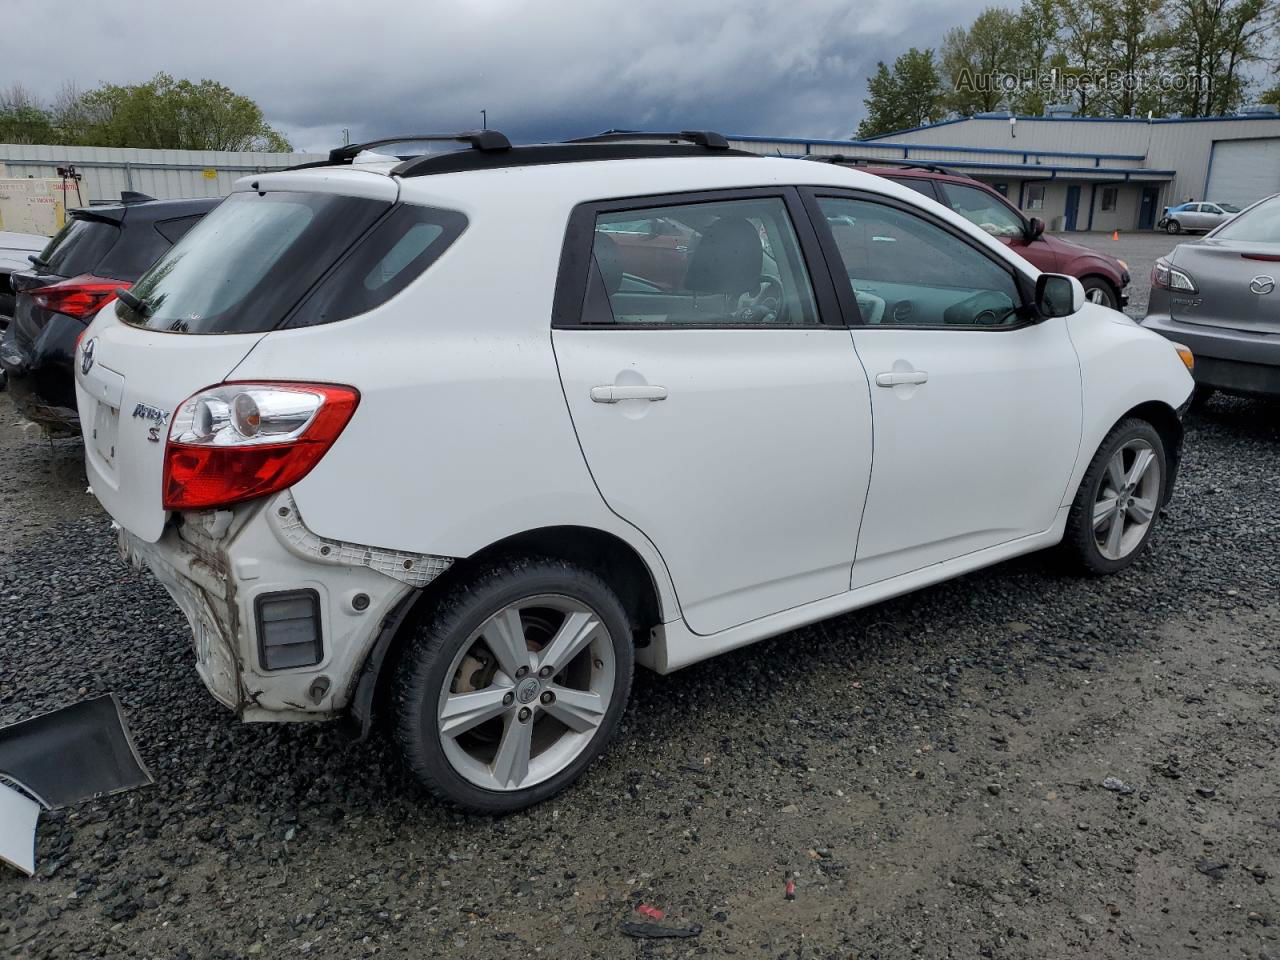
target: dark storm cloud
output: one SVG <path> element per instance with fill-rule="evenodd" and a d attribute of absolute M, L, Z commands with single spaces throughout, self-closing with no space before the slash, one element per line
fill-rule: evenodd
<path fill-rule="evenodd" d="M 890 60 L 908 46 L 937 46 L 946 28 L 969 21 L 984 4 L 979 0 L 945 4 L 928 0 L 872 0 L 859 4 L 821 0 L 651 0 L 539 3 L 504 0 L 398 5 L 275 0 L 251 4 L 242 0 L 204 5 L 114 0 L 110 4 L 70 3 L 77 34 L 120 37 L 120 43 L 87 44 L 68 55 L 65 34 L 23 29 L 21 12 L 15 36 L 48 37 L 9 46 L 5 73 L 47 97 L 69 80 L 83 89 L 104 81 L 134 83 L 161 69 L 180 77 L 217 79 L 260 102 L 270 121 L 302 148 L 326 148 L 348 127 L 353 138 L 478 126 L 481 108 L 488 110 L 490 124 L 522 140 L 581 135 L 607 128 L 711 128 L 730 133 L 846 137 L 861 118 L 866 76 L 879 59 Z"/>

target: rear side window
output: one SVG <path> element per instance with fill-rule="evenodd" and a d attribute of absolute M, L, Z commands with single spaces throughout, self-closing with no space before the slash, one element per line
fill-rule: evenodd
<path fill-rule="evenodd" d="M 813 325 L 819 323 L 814 295 L 785 202 L 776 196 L 697 203 L 601 213 L 596 218 L 587 293 L 582 315 L 582 323 L 634 326 L 708 325 Z"/>
<path fill-rule="evenodd" d="M 466 219 L 462 214 L 451 211 L 405 204 L 396 207 L 322 282 L 284 325 L 291 327 L 329 323 L 367 312 L 395 296 L 417 277 L 453 242 L 466 226 Z"/>
<path fill-rule="evenodd" d="M 309 192 L 233 193 L 148 269 L 130 292 L 142 303 L 139 311 L 122 304 L 120 314 L 127 323 L 170 332 L 201 334 L 264 332 L 280 327 L 297 304 L 331 267 L 391 208 L 391 204 L 370 199 Z"/>
<path fill-rule="evenodd" d="M 51 240 L 40 255 L 41 269 L 63 277 L 70 277 L 95 273 L 98 263 L 117 241 L 120 232 L 117 226 L 111 223 L 90 218 L 73 216 Z"/>

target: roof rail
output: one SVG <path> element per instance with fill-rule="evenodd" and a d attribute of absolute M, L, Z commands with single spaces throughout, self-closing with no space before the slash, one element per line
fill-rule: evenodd
<path fill-rule="evenodd" d="M 934 163 L 902 159 L 873 157 L 851 156 L 841 154 L 821 155 L 811 154 L 803 158 L 807 160 L 843 165 L 865 167 L 885 166 L 920 170 L 971 179 L 967 174 L 957 172 L 947 167 Z"/>
<path fill-rule="evenodd" d="M 456 133 L 422 134 L 381 138 L 361 143 L 344 145 L 330 150 L 327 160 L 313 161 L 295 165 L 285 169 L 294 170 L 325 166 L 351 164 L 356 156 L 364 151 L 391 144 L 415 142 L 455 142 L 468 144 L 474 150 L 485 152 L 498 152 L 510 150 L 512 145 L 505 135 L 494 129 Z"/>
<path fill-rule="evenodd" d="M 563 142 L 520 145 L 501 151 L 461 151 L 410 158 L 393 169 L 392 174 L 404 178 L 456 172 L 576 162 L 588 162 L 627 159 L 689 157 L 760 157 L 756 153 L 730 148 L 724 137 L 710 132 L 656 133 L 635 133 L 612 131 L 602 135 Z"/>
<path fill-rule="evenodd" d="M 711 150 L 726 150 L 730 148 L 727 139 L 721 134 L 711 131 L 685 131 L 669 133 L 614 130 L 610 130 L 597 135 L 567 140 L 566 143 L 580 144 L 628 142 L 668 142 L 672 143 L 685 142 L 692 143 Z"/>
<path fill-rule="evenodd" d="M 329 164 L 349 162 L 361 152 L 380 146 L 406 142 L 454 142 L 467 143 L 474 149 L 484 151 L 510 150 L 511 144 L 505 135 L 495 130 L 482 130 L 448 134 L 427 134 L 384 138 L 357 144 L 351 144 L 331 150 L 329 156 Z"/>

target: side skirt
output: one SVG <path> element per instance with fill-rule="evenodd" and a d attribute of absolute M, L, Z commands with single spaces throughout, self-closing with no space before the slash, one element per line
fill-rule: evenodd
<path fill-rule="evenodd" d="M 1054 524 L 1046 531 L 977 551 L 835 596 L 779 612 L 708 637 L 693 634 L 682 620 L 665 623 L 653 631 L 653 643 L 636 651 L 637 662 L 658 673 L 665 674 L 769 637 L 896 597 L 1015 557 L 1055 545 L 1062 540 L 1070 506 L 1060 508 Z"/>

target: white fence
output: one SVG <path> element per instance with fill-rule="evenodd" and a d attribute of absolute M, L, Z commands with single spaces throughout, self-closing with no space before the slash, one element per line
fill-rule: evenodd
<path fill-rule="evenodd" d="M 0 144 L 0 167 L 6 177 L 58 178 L 57 168 L 72 165 L 80 175 L 80 200 L 85 204 L 118 200 L 122 190 L 133 190 L 161 199 L 228 195 L 235 181 L 243 176 L 326 158 L 325 154 L 167 150 L 39 145 Z M 78 206 L 72 187 L 68 205 Z"/>

